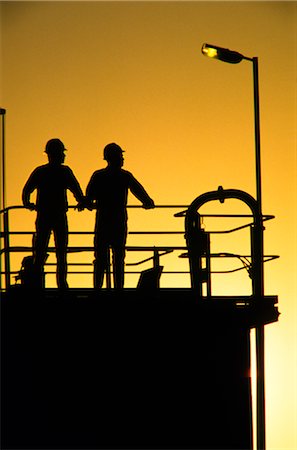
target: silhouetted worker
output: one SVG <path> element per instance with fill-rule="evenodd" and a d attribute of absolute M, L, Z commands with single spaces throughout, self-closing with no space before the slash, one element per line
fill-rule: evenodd
<path fill-rule="evenodd" d="M 122 169 L 124 160 L 123 155 L 123 151 L 119 145 L 112 143 L 104 147 L 104 158 L 108 164 L 106 168 L 94 172 L 90 180 L 86 190 L 86 200 L 90 203 L 95 201 L 95 206 L 97 210 L 96 215 L 94 246 L 95 255 L 94 268 L 94 288 L 101 288 L 103 283 L 104 273 L 107 269 L 109 258 L 109 249 L 111 246 L 113 258 L 113 271 L 114 287 L 118 289 L 124 287 L 124 270 L 125 248 L 127 233 L 127 198 L 129 189 L 135 197 L 141 201 L 145 209 L 155 208 L 154 202 L 149 196 L 143 187 L 134 177 L 130 172 Z"/>
<path fill-rule="evenodd" d="M 22 198 L 24 206 L 29 209 L 37 211 L 35 241 L 33 245 L 34 249 L 34 269 L 36 277 L 37 286 L 42 287 L 42 281 L 43 269 L 47 255 L 47 250 L 51 233 L 53 231 L 55 240 L 57 264 L 57 284 L 58 288 L 64 289 L 68 287 L 67 280 L 67 259 L 68 229 L 67 212 L 68 208 L 67 197 L 67 188 L 71 191 L 78 202 L 77 208 L 80 212 L 84 207 L 84 195 L 78 182 L 71 169 L 67 166 L 63 165 L 65 158 L 65 148 L 63 143 L 58 139 L 52 139 L 47 142 L 45 150 L 48 157 L 48 163 L 38 167 L 31 174 L 23 189 Z M 30 202 L 30 195 L 36 188 L 37 192 L 36 205 Z"/>

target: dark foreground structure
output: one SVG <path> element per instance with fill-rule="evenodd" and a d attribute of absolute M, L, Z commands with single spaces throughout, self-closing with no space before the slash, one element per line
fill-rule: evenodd
<path fill-rule="evenodd" d="M 48 290 L 42 294 L 24 292 L 20 287 L 2 295 L 2 448 L 13 449 L 74 448 L 108 448 L 131 449 L 142 448 L 252 449 L 252 425 L 250 359 L 250 329 L 256 325 L 276 321 L 278 315 L 273 297 L 267 297 L 258 310 L 248 298 L 220 299 L 208 301 L 197 301 L 191 290 L 164 290 L 143 294 L 136 290 L 126 290 L 121 293 L 102 291 L 99 297 L 92 291 L 71 290 L 64 296 L 59 295 L 57 290 Z"/>
<path fill-rule="evenodd" d="M 106 288 L 100 290 L 88 289 L 31 289 L 23 283 L 12 286 L 9 255 L 13 251 L 27 252 L 31 247 L 11 247 L 9 240 L 8 209 L 4 213 L 4 232 L 5 288 L 1 293 L 1 364 L 2 368 L 1 393 L 2 449 L 217 449 L 240 450 L 256 448 L 253 439 L 253 423 L 256 423 L 257 450 L 265 450 L 264 327 L 278 320 L 277 296 L 264 296 L 263 263 L 276 257 L 263 255 L 263 221 L 273 217 L 261 215 L 256 200 L 243 191 L 219 189 L 196 198 L 186 211 L 179 212 L 176 216 L 185 218 L 185 233 L 186 247 L 165 248 L 153 247 L 153 268 L 142 273 L 137 289 L 112 289 L 109 281 Z M 252 215 L 239 217 L 252 217 L 252 222 L 224 232 L 229 233 L 247 228 L 250 234 L 251 250 L 249 255 L 238 255 L 227 253 L 212 253 L 210 247 L 210 235 L 216 232 L 206 232 L 201 223 L 200 207 L 209 201 L 218 200 L 222 203 L 230 198 L 242 201 L 250 208 Z M 211 260 L 217 257 L 232 257 L 240 260 L 248 273 L 252 287 L 250 296 L 218 297 L 212 294 L 211 275 Z M 187 251 L 180 256 L 188 258 L 191 288 L 160 289 L 158 282 L 162 268 L 159 264 L 159 256 L 175 249 Z M 257 382 L 256 407 L 252 408 L 251 375 L 251 329 L 255 329 L 255 339 Z M 71 248 L 76 251 L 92 251 L 92 248 Z"/>

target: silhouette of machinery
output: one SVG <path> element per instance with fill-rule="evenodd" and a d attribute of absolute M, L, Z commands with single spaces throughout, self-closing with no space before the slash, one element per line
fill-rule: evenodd
<path fill-rule="evenodd" d="M 262 330 L 265 325 L 278 320 L 277 296 L 264 296 L 263 275 L 263 218 L 259 216 L 256 201 L 244 191 L 219 189 L 196 198 L 188 208 L 176 215 L 185 219 L 186 256 L 189 260 L 191 288 L 158 288 L 162 267 L 156 254 L 154 260 L 154 268 L 142 274 L 137 288 L 121 290 L 103 289 L 99 294 L 90 289 L 73 289 L 63 294 L 54 289 L 45 289 L 41 292 L 21 288 L 9 288 L 2 292 L 2 448 L 36 448 L 178 449 L 253 449 L 253 416 L 257 415 L 257 427 L 265 427 L 263 388 L 257 392 L 257 411 L 252 409 L 251 368 L 251 329 Z M 212 295 L 210 236 L 202 227 L 198 209 L 208 201 L 224 201 L 231 198 L 242 201 L 251 209 L 253 220 L 251 231 L 251 261 L 248 267 L 252 285 L 252 296 L 220 297 Z M 260 364 L 258 375 L 262 376 Z"/>
<path fill-rule="evenodd" d="M 251 230 L 251 266 L 249 269 L 250 278 L 252 279 L 253 297 L 263 297 L 264 293 L 263 276 L 263 229 L 262 218 L 259 214 L 256 200 L 244 191 L 234 189 L 224 190 L 221 186 L 217 191 L 209 192 L 202 195 L 195 199 L 186 211 L 176 214 L 176 216 L 185 216 L 185 235 L 188 251 L 188 255 L 190 266 L 191 285 L 200 299 L 203 294 L 203 283 L 206 283 L 207 289 L 207 297 L 211 297 L 211 273 L 210 262 L 211 258 L 210 247 L 210 235 L 201 227 L 201 218 L 198 212 L 199 208 L 209 201 L 218 200 L 222 203 L 227 199 L 238 199 L 245 203 L 251 210 L 254 221 Z M 206 263 L 204 269 L 202 261 L 205 258 Z"/>

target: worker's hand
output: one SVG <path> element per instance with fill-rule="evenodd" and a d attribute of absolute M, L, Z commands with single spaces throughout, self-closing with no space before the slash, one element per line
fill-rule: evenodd
<path fill-rule="evenodd" d="M 88 210 L 93 211 L 91 210 L 96 209 L 96 205 L 93 201 L 89 201 L 87 200 L 85 204 L 85 206 Z"/>
<path fill-rule="evenodd" d="M 36 210 L 36 205 L 33 203 L 29 202 L 25 204 L 24 203 L 25 208 L 30 209 L 28 210 L 32 211 Z"/>
<path fill-rule="evenodd" d="M 155 205 L 153 200 L 151 198 L 149 202 L 148 200 L 148 202 L 143 204 L 143 208 L 146 209 L 151 209 L 155 208 Z"/>
<path fill-rule="evenodd" d="M 79 211 L 83 211 L 84 210 L 86 205 L 85 206 L 85 202 L 81 201 L 83 202 L 78 202 L 74 209 Z"/>

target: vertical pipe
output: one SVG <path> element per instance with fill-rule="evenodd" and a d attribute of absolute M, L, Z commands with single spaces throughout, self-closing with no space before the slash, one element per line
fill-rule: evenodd
<path fill-rule="evenodd" d="M 264 357 L 265 359 L 264 334 L 264 326 L 260 326 L 256 328 L 256 350 L 257 372 L 257 446 L 258 450 L 265 450 L 266 446 L 265 414 L 265 382 L 264 378 L 265 374 L 265 364 Z"/>

